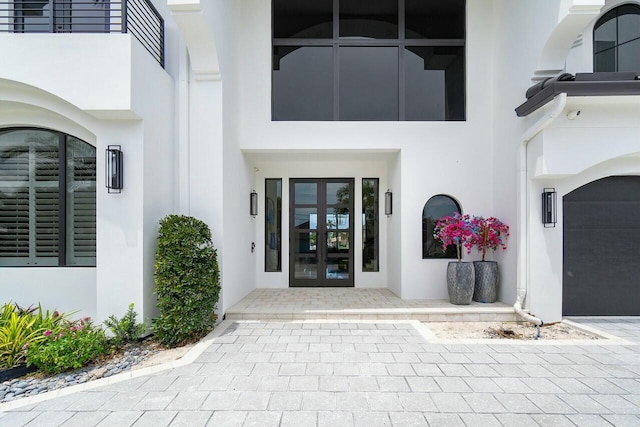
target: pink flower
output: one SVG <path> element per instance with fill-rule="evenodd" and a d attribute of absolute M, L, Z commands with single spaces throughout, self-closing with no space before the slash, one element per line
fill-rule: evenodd
<path fill-rule="evenodd" d="M 509 236 L 509 226 L 503 223 L 495 217 L 490 217 L 486 219 L 482 217 L 474 217 L 470 223 L 473 231 L 472 246 L 476 246 L 482 253 L 482 259 L 484 262 L 487 249 L 490 249 L 494 251 L 500 246 L 505 251 L 507 246 L 504 242 Z"/>
<path fill-rule="evenodd" d="M 53 333 L 52 332 L 51 330 L 47 330 L 44 332 L 44 336 L 48 337 L 49 336 Z"/>
<path fill-rule="evenodd" d="M 461 246 L 465 247 L 469 254 L 473 244 L 472 240 L 473 234 L 470 224 L 470 219 L 469 215 L 462 215 L 456 211 L 453 216 L 447 216 L 440 219 L 436 224 L 434 236 L 437 239 L 442 241 L 444 250 L 451 245 L 455 245 L 457 249 L 457 256 L 459 262 L 461 260 L 460 249 Z"/>

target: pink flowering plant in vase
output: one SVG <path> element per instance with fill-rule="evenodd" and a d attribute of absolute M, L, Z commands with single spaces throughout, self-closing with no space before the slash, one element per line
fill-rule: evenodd
<path fill-rule="evenodd" d="M 474 241 L 474 237 L 469 215 L 465 215 L 455 212 L 453 216 L 446 216 L 439 219 L 435 227 L 434 238 L 442 241 L 444 250 L 451 245 L 456 245 L 457 261 L 461 262 L 461 247 L 463 247 L 470 253 Z"/>
<path fill-rule="evenodd" d="M 472 234 L 470 247 L 474 246 L 482 253 L 482 261 L 485 261 L 487 249 L 494 251 L 501 247 L 505 251 L 507 247 L 505 241 L 509 236 L 509 226 L 494 217 L 485 218 L 478 216 L 474 216 L 469 223 Z"/>
<path fill-rule="evenodd" d="M 482 253 L 482 261 L 474 261 L 475 279 L 473 300 L 484 303 L 492 303 L 496 301 L 498 294 L 499 273 L 497 261 L 485 261 L 486 253 L 488 249 L 494 251 L 501 247 L 505 251 L 506 247 L 505 241 L 509 235 L 509 226 L 494 217 L 485 218 L 475 216 L 469 221 L 473 236 L 471 240 L 473 246 L 477 248 Z"/>
<path fill-rule="evenodd" d="M 456 212 L 453 216 L 447 216 L 440 219 L 437 223 L 435 229 L 434 237 L 442 241 L 444 250 L 451 245 L 455 245 L 457 254 L 457 262 L 449 262 L 447 266 L 447 287 L 450 303 L 458 305 L 467 305 L 471 303 L 474 290 L 474 284 L 475 278 L 473 265 L 468 262 L 461 262 L 461 248 L 463 247 L 470 253 L 473 243 L 473 233 L 470 224 L 470 219 L 469 215 L 462 215 Z"/>

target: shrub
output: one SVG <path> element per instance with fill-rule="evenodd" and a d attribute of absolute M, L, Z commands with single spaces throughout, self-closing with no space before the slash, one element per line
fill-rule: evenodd
<path fill-rule="evenodd" d="M 104 323 L 114 335 L 113 341 L 119 346 L 124 344 L 137 341 L 142 335 L 146 331 L 146 327 L 144 323 L 138 324 L 136 321 L 137 314 L 134 310 L 134 305 L 132 302 L 128 307 L 126 314 L 120 319 L 118 319 L 112 314 Z"/>
<path fill-rule="evenodd" d="M 204 222 L 192 217 L 177 215 L 169 215 L 160 221 L 158 248 L 156 253 L 155 270 L 156 293 L 158 297 L 159 317 L 153 320 L 152 328 L 155 335 L 160 342 L 170 347 L 178 345 L 184 342 L 196 340 L 210 331 L 215 322 L 214 311 L 220 293 L 219 274 L 216 256 L 216 251 L 213 246 L 209 228 Z"/>
<path fill-rule="evenodd" d="M 59 373 L 71 369 L 78 369 L 97 357 L 108 352 L 109 348 L 106 337 L 102 329 L 94 327 L 89 317 L 78 321 L 66 321 L 62 324 L 59 332 L 55 333 L 51 330 L 42 331 L 43 340 L 39 342 L 30 344 L 27 348 L 27 366 L 35 365 L 39 370 L 50 373 Z"/>
<path fill-rule="evenodd" d="M 61 315 L 56 312 L 43 311 L 40 305 L 36 308 L 22 309 L 16 304 L 5 304 L 0 311 L 0 367 L 7 368 L 17 366 L 25 362 L 26 358 L 25 348 L 30 345 L 42 341 L 45 337 L 41 334 L 47 329 L 58 331 L 60 323 L 67 315 Z"/>

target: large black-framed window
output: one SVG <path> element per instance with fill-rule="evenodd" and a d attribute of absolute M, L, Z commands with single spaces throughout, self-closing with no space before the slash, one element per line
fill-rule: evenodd
<path fill-rule="evenodd" d="M 379 178 L 362 178 L 362 233 L 363 251 L 362 268 L 363 272 L 379 272 Z"/>
<path fill-rule="evenodd" d="M 272 119 L 276 121 L 446 121 L 465 120 L 465 56 L 466 0 L 273 0 Z"/>
<path fill-rule="evenodd" d="M 73 136 L 52 130 L 33 128 L 0 129 L 0 266 L 96 266 L 96 148 Z"/>
<path fill-rule="evenodd" d="M 277 179 L 265 179 L 265 272 L 282 272 L 282 248 L 281 244 L 282 236 L 282 178 Z"/>
<path fill-rule="evenodd" d="M 594 53 L 594 72 L 618 72 L 629 71 L 640 72 L 640 6 L 636 4 L 623 4 L 609 11 L 599 19 L 594 27 L 593 39 Z"/>
<path fill-rule="evenodd" d="M 422 259 L 439 258 L 457 258 L 455 245 L 451 245 L 444 250 L 441 241 L 434 238 L 435 227 L 438 220 L 446 216 L 450 216 L 457 212 L 461 213 L 461 209 L 459 204 L 456 200 L 449 196 L 440 194 L 432 197 L 427 201 L 423 209 L 422 220 L 422 241 L 423 245 L 422 254 Z"/>

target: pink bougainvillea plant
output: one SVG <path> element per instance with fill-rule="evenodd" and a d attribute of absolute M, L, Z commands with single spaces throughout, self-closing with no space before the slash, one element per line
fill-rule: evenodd
<path fill-rule="evenodd" d="M 486 218 L 474 216 L 469 223 L 473 237 L 471 239 L 471 246 L 475 246 L 482 254 L 482 261 L 485 261 L 485 257 L 487 249 L 496 250 L 500 247 L 505 251 L 507 247 L 504 241 L 509 237 L 509 226 L 494 217 Z"/>
<path fill-rule="evenodd" d="M 471 227 L 469 215 L 465 215 L 455 212 L 453 216 L 447 216 L 439 219 L 435 227 L 434 237 L 442 241 L 444 250 L 451 245 L 456 245 L 458 263 L 461 261 L 461 246 L 463 246 L 469 254 L 474 244 L 473 237 L 473 231 Z"/>

